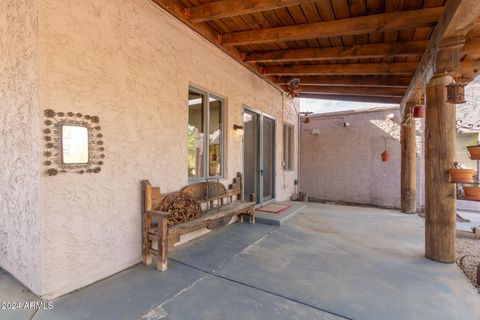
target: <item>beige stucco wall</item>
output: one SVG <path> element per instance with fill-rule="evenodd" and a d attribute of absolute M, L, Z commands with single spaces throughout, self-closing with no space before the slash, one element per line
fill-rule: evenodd
<path fill-rule="evenodd" d="M 400 204 L 400 116 L 397 108 L 370 112 L 343 112 L 332 114 L 315 115 L 310 117 L 310 124 L 301 124 L 301 144 L 300 189 L 310 197 L 319 200 L 356 203 L 398 208 Z M 421 158 L 422 147 L 421 142 L 422 131 L 421 122 L 417 120 L 417 151 L 419 155 L 417 163 L 420 181 L 423 172 Z M 387 162 L 381 162 L 381 153 L 385 150 L 384 137 L 387 137 L 387 148 L 391 159 Z M 419 204 L 424 194 L 419 186 L 418 191 Z M 312 135 L 312 129 L 319 129 L 319 135 Z M 393 121 L 388 119 L 389 114 L 395 114 Z M 350 123 L 349 127 L 341 126 L 344 121 Z"/>
<path fill-rule="evenodd" d="M 41 293 L 40 224 L 40 181 L 39 170 L 40 162 L 38 74 L 37 53 L 37 0 L 5 0 L 0 2 L 0 267 L 8 271 L 20 281 L 37 293 Z"/>
<path fill-rule="evenodd" d="M 70 111 L 99 116 L 106 149 L 105 163 L 100 174 L 63 174 L 53 177 L 42 174 L 42 186 L 44 197 L 42 208 L 43 240 L 42 252 L 43 264 L 42 291 L 44 297 L 51 298 L 88 284 L 139 262 L 141 251 L 140 180 L 148 178 L 164 192 L 173 191 L 187 184 L 187 101 L 189 84 L 206 89 L 227 99 L 227 140 L 226 183 L 242 168 L 242 139 L 233 133 L 233 124 L 242 124 L 242 106 L 247 105 L 268 113 L 277 118 L 277 159 L 282 159 L 282 118 L 296 124 L 296 114 L 290 101 L 285 98 L 285 111 L 282 117 L 282 94 L 274 88 L 147 0 L 41 0 L 39 19 L 40 45 L 41 110 L 51 108 L 57 111 Z M 281 161 L 277 161 L 277 200 L 287 199 L 292 193 L 296 172 L 285 172 L 285 188 L 281 165 Z"/>

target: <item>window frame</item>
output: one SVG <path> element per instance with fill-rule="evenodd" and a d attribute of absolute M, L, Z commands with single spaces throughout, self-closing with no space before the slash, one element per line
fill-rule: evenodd
<path fill-rule="evenodd" d="M 295 152 L 294 147 L 295 149 L 295 125 L 284 121 L 283 128 L 283 171 L 294 171 L 295 165 L 295 155 L 294 157 Z"/>
<path fill-rule="evenodd" d="M 191 92 L 204 96 L 202 108 L 204 114 L 203 125 L 205 129 L 203 145 L 205 151 L 203 157 L 204 157 L 203 166 L 204 177 L 194 177 L 188 176 L 188 162 L 187 165 L 187 174 L 189 182 L 194 182 L 217 179 L 223 179 L 225 176 L 225 152 L 226 136 L 225 132 L 226 114 L 226 98 L 191 85 L 188 88 L 188 94 Z M 221 101 L 221 171 L 221 175 L 209 176 L 210 166 L 210 156 L 209 152 L 210 140 L 210 97 Z M 190 107 L 188 103 L 189 99 L 187 97 L 187 111 Z M 188 129 L 189 113 L 188 111 L 187 127 Z"/>

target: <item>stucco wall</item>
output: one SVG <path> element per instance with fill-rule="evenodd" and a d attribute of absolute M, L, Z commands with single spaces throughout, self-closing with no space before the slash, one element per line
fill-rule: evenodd
<path fill-rule="evenodd" d="M 39 138 L 39 109 L 37 55 L 37 0 L 5 0 L 0 2 L 0 267 L 8 271 L 20 281 L 37 293 L 41 292 L 40 233 L 40 184 L 39 167 L 40 163 Z"/>
<path fill-rule="evenodd" d="M 105 143 L 106 157 L 101 174 L 60 174 L 54 177 L 42 176 L 42 186 L 45 197 L 43 204 L 43 295 L 51 298 L 88 284 L 140 261 L 141 247 L 140 180 L 148 178 L 164 192 L 173 191 L 187 184 L 187 100 L 189 83 L 226 98 L 227 108 L 226 183 L 242 168 L 242 139 L 234 134 L 233 124 L 242 124 L 242 105 L 248 105 L 277 117 L 277 159 L 282 159 L 282 95 L 270 85 L 250 72 L 178 21 L 147 0 L 41 0 L 39 19 L 40 41 L 41 110 L 48 108 L 66 112 L 70 111 L 99 116 Z M 290 197 L 296 172 L 286 172 L 284 185 L 281 162 L 277 161 L 277 198 L 281 200 Z M 285 100 L 285 118 L 296 124 L 296 116 L 290 101 Z"/>
<path fill-rule="evenodd" d="M 310 197 L 321 200 L 367 204 L 385 207 L 400 207 L 400 201 L 400 117 L 397 109 L 369 112 L 343 112 L 332 114 L 315 115 L 311 117 L 310 124 L 301 124 L 301 146 L 300 189 Z M 387 149 L 390 155 L 390 160 L 386 162 L 381 161 L 381 153 L 385 150 L 384 136 L 387 140 Z M 421 154 L 421 126 L 417 126 L 417 152 Z M 319 129 L 319 135 L 312 135 L 312 129 Z M 395 114 L 393 121 L 388 119 L 389 114 Z M 341 126 L 344 121 L 351 124 L 347 127 Z M 421 162 L 419 158 L 418 167 L 421 176 Z M 420 189 L 418 196 L 422 197 Z"/>

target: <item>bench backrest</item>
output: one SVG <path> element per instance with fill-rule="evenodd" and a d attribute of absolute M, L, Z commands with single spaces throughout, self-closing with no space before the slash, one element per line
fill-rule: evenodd
<path fill-rule="evenodd" d="M 230 202 L 242 199 L 242 174 L 238 172 L 233 181 L 228 187 L 228 189 L 221 183 L 217 181 L 199 182 L 188 185 L 180 190 L 188 194 L 201 204 L 205 203 L 210 204 L 214 201 L 220 201 L 223 203 L 224 199 Z M 157 210 L 160 206 L 161 202 L 165 198 L 166 194 L 162 194 L 160 187 L 153 187 L 148 180 L 142 180 L 142 188 L 144 207 L 144 211 L 153 210 Z"/>

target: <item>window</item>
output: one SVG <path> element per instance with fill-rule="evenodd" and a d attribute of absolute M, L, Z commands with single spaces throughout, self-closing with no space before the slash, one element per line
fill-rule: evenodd
<path fill-rule="evenodd" d="M 284 170 L 293 170 L 294 166 L 294 126 L 290 124 L 284 124 L 283 129 L 284 152 L 284 161 L 283 159 Z"/>
<path fill-rule="evenodd" d="M 224 101 L 220 98 L 196 89 L 190 88 L 188 104 L 189 111 L 188 128 L 188 174 L 189 180 L 192 180 L 205 178 L 207 173 L 209 178 L 214 177 L 222 177 L 224 168 L 224 134 L 223 130 L 224 108 Z"/>

